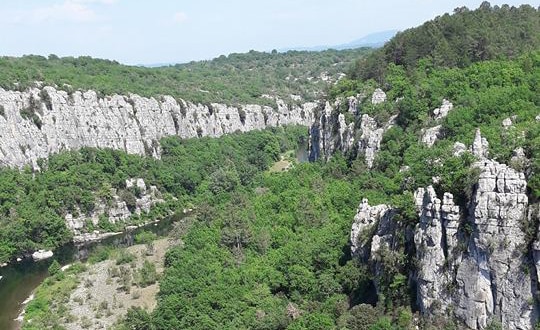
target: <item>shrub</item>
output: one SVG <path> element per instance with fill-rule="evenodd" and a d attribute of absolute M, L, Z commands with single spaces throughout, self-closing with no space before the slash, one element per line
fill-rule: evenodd
<path fill-rule="evenodd" d="M 145 287 L 154 283 L 157 281 L 157 274 L 156 270 L 155 265 L 147 260 L 145 260 L 141 269 L 139 270 L 138 275 L 138 285 L 142 287 Z"/>
<path fill-rule="evenodd" d="M 150 243 L 157 238 L 157 235 L 155 233 L 148 231 L 142 231 L 136 234 L 134 239 L 136 244 L 146 244 Z"/>
<path fill-rule="evenodd" d="M 61 272 L 61 266 L 57 260 L 55 259 L 48 268 L 48 272 L 50 276 L 54 276 Z"/>
<path fill-rule="evenodd" d="M 116 265 L 119 265 L 128 263 L 132 262 L 135 258 L 134 255 L 128 252 L 124 249 L 122 249 L 118 254 L 116 260 Z"/>

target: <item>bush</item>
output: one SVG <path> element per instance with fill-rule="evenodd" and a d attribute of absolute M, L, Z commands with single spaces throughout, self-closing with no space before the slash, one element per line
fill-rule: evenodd
<path fill-rule="evenodd" d="M 146 244 L 150 243 L 156 239 L 157 239 L 157 235 L 155 233 L 148 231 L 142 231 L 136 234 L 134 240 L 136 244 Z"/>
<path fill-rule="evenodd" d="M 145 287 L 155 283 L 157 280 L 157 274 L 156 270 L 155 265 L 147 260 L 145 260 L 143 264 L 141 269 L 138 272 L 138 282 L 137 282 L 140 287 Z"/>
<path fill-rule="evenodd" d="M 133 254 L 130 253 L 124 249 L 123 249 L 119 251 L 119 252 L 116 259 L 116 265 L 119 265 L 128 263 L 132 262 L 135 258 Z"/>
<path fill-rule="evenodd" d="M 54 276 L 61 272 L 61 266 L 57 260 L 55 259 L 48 268 L 48 272 L 50 276 Z"/>

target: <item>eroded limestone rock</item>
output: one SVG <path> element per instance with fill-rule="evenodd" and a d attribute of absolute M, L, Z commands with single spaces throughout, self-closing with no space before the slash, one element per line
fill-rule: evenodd
<path fill-rule="evenodd" d="M 453 155 L 455 156 L 459 156 L 468 150 L 465 144 L 464 144 L 460 142 L 455 142 L 453 148 Z"/>
<path fill-rule="evenodd" d="M 449 101 L 445 99 L 443 99 L 441 107 L 433 110 L 434 119 L 437 120 L 439 120 L 446 117 L 448 114 L 453 108 L 453 104 Z"/>
<path fill-rule="evenodd" d="M 480 159 L 483 159 L 488 157 L 489 153 L 489 145 L 488 141 L 484 138 L 483 138 L 479 129 L 476 130 L 475 138 L 472 145 L 471 146 L 470 150 L 473 155 Z"/>
<path fill-rule="evenodd" d="M 373 105 L 382 103 L 386 101 L 387 97 L 386 93 L 381 89 L 379 88 L 377 88 L 372 95 L 371 102 Z"/>
<path fill-rule="evenodd" d="M 75 92 L 71 94 L 48 86 L 41 89 L 34 88 L 24 92 L 0 90 L 0 104 L 4 109 L 4 116 L 0 116 L 0 165 L 18 167 L 30 164 L 37 168 L 37 159 L 65 150 L 72 150 L 84 147 L 109 148 L 123 150 L 129 153 L 159 157 L 161 150 L 158 142 L 162 137 L 176 135 L 185 138 L 204 136 L 216 137 L 237 131 L 244 132 L 274 126 L 293 124 L 309 126 L 313 121 L 313 111 L 316 107 L 316 103 L 307 103 L 301 106 L 289 106 L 281 100 L 276 101 L 277 108 L 255 105 L 232 107 L 221 104 L 201 105 L 175 99 L 169 96 L 163 96 L 159 98 L 146 98 L 133 94 L 127 96 L 119 95 L 100 97 L 93 91 Z M 34 118 L 20 115 L 23 109 L 32 114 Z"/>
<path fill-rule="evenodd" d="M 367 248 L 369 243 L 372 238 L 373 231 L 375 230 L 375 226 L 378 226 L 380 220 L 389 215 L 390 210 L 391 210 L 389 206 L 383 204 L 374 206 L 370 206 L 367 199 L 363 199 L 358 208 L 354 220 L 351 231 L 351 251 L 353 255 L 359 256 L 363 259 L 368 259 L 371 252 L 371 248 L 368 252 Z M 374 250 L 378 250 L 377 245 Z"/>
<path fill-rule="evenodd" d="M 441 125 L 437 125 L 437 126 L 424 130 L 424 132 L 422 138 L 422 142 L 428 146 L 429 147 L 433 146 L 438 139 L 442 127 Z"/>
<path fill-rule="evenodd" d="M 422 313 L 443 315 L 449 311 L 453 303 L 451 289 L 455 267 L 460 263 L 457 251 L 458 245 L 458 231 L 460 212 L 459 207 L 454 204 L 452 193 L 445 193 L 442 201 L 437 197 L 433 187 L 429 185 L 428 189 L 420 188 L 415 192 L 415 202 L 420 219 L 415 229 L 414 241 L 416 246 L 417 270 L 416 278 L 417 284 L 417 300 Z"/>
<path fill-rule="evenodd" d="M 96 204 L 91 214 L 81 214 L 80 209 L 77 217 L 70 213 L 65 214 L 65 218 L 67 226 L 75 235 L 77 240 L 83 240 L 88 241 L 86 233 L 86 228 L 88 223 L 92 223 L 94 226 L 98 226 L 100 221 L 103 221 L 103 215 L 110 223 L 124 222 L 135 214 L 139 215 L 143 213 L 148 213 L 153 205 L 164 202 L 159 191 L 155 186 L 147 187 L 143 179 L 139 178 L 126 180 L 126 189 L 138 189 L 138 193 L 135 199 L 135 208 L 132 212 L 128 207 L 126 202 L 118 195 L 116 189 L 111 190 L 112 200 L 108 202 L 103 200 L 96 200 Z"/>
<path fill-rule="evenodd" d="M 528 270 L 532 266 L 527 257 L 527 235 L 524 230 L 528 214 L 528 199 L 526 193 L 526 183 L 524 174 L 494 160 L 484 159 L 475 163 L 473 167 L 478 169 L 479 175 L 472 198 L 468 206 L 468 219 L 460 218 L 460 210 L 454 203 L 452 194 L 445 193 L 441 202 L 432 187 L 417 190 L 415 197 L 420 216 L 420 221 L 416 228 L 414 241 L 416 246 L 417 272 L 416 276 L 418 304 L 425 315 L 431 315 L 450 312 L 470 329 L 484 329 L 493 321 L 501 322 L 504 329 L 532 329 L 538 314 L 534 295 L 538 285 Z M 466 235 L 457 231 L 460 224 L 468 226 L 471 233 Z M 539 258 L 540 253 L 532 251 Z M 532 246 L 540 247 L 540 243 Z"/>

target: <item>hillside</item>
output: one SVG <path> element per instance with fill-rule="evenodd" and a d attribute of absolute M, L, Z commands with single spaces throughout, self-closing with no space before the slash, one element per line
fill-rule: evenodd
<path fill-rule="evenodd" d="M 23 91 L 30 87 L 37 81 L 49 86 L 56 86 L 69 92 L 77 90 L 94 90 L 102 96 L 106 95 L 135 93 L 147 97 L 156 97 L 162 95 L 169 95 L 195 103 L 224 103 L 229 105 L 246 104 L 260 104 L 271 105 L 276 103 L 262 95 L 276 96 L 291 102 L 291 94 L 301 97 L 307 102 L 319 98 L 328 86 L 346 72 L 354 60 L 368 53 L 371 49 L 363 48 L 352 50 L 329 50 L 320 52 L 292 51 L 285 53 L 268 53 L 252 51 L 245 54 L 234 54 L 219 57 L 209 61 L 194 62 L 166 67 L 150 68 L 121 65 L 117 62 L 86 57 L 75 58 L 71 57 L 61 58 L 51 54 L 48 58 L 40 56 L 25 56 L 21 58 L 4 57 L 0 58 L 0 86 L 9 90 L 15 89 Z"/>
<path fill-rule="evenodd" d="M 466 67 L 473 63 L 486 60 L 502 58 L 515 58 L 526 52 L 537 49 L 540 45 L 540 10 L 527 5 L 516 7 L 506 5 L 500 6 L 492 6 L 486 1 L 476 10 L 471 10 L 466 7 L 456 8 L 453 14 L 445 14 L 425 23 L 417 28 L 412 28 L 399 33 L 388 43 L 365 59 L 360 59 L 356 64 L 356 68 L 349 74 L 362 79 L 375 79 L 381 82 L 384 77 L 388 63 L 400 65 L 407 69 L 414 69 L 421 60 L 423 66 L 446 67 Z"/>

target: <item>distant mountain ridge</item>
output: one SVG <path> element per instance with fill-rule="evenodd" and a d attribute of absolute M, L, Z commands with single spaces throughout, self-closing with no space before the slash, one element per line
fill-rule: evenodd
<path fill-rule="evenodd" d="M 300 51 L 321 51 L 331 49 L 339 50 L 352 49 L 364 47 L 377 48 L 382 46 L 399 32 L 398 30 L 386 30 L 373 33 L 366 35 L 359 39 L 347 43 L 335 45 L 324 45 L 308 47 L 299 47 L 280 49 L 279 52 L 285 52 L 293 50 Z"/>

